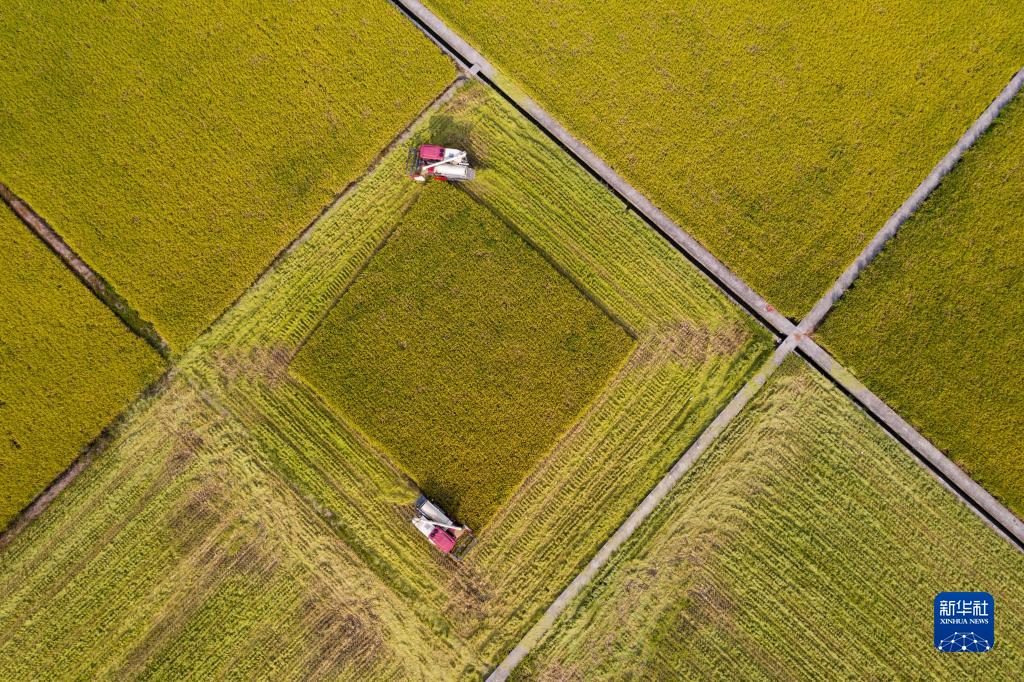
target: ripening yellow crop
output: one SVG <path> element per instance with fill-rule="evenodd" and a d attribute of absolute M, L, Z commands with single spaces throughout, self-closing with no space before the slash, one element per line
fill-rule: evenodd
<path fill-rule="evenodd" d="M 323 0 L 123 3 L 80 2 L 69 5 L 13 0 L 0 4 L 0 169 L 1 179 L 26 200 L 179 351 L 252 282 L 269 261 L 305 227 L 454 76 L 453 64 L 385 0 L 332 3 Z"/>
<path fill-rule="evenodd" d="M 0 529 L 4 526 L 74 460 L 84 446 L 98 436 L 106 424 L 163 369 L 163 361 L 153 349 L 133 333 L 71 273 L 57 257 L 4 206 L 0 204 L 0 291 L 3 297 L 0 307 Z"/>
<path fill-rule="evenodd" d="M 977 676 L 1018 680 L 1024 673 L 1024 580 L 1024 554 L 993 532 L 824 377 L 792 356 L 718 440 L 596 577 L 517 672 L 516 679 L 766 679 L 814 677 L 822 670 L 835 679 L 913 678 L 950 679 Z M 934 596 L 948 585 L 974 585 L 993 592 L 1006 618 L 998 626 L 996 647 L 987 655 L 937 655 L 932 642 L 931 611 Z"/>
<path fill-rule="evenodd" d="M 601 0 L 426 0 L 447 22 L 632 183 L 786 315 L 800 317 L 818 299 L 1024 63 L 1024 3 L 993 0 L 936 3 L 929 0 L 818 0 L 796 3 L 779 0 Z"/>

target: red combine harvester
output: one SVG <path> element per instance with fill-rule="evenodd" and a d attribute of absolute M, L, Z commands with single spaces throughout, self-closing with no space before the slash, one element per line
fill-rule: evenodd
<path fill-rule="evenodd" d="M 467 549 L 472 542 L 472 534 L 467 527 L 456 524 L 444 513 L 442 509 L 421 495 L 416 503 L 418 515 L 411 520 L 413 524 L 439 551 L 457 558 Z"/>
<path fill-rule="evenodd" d="M 423 182 L 431 178 L 441 181 L 454 181 L 458 182 L 475 179 L 475 172 L 469 165 L 467 152 L 458 149 L 448 148 L 437 145 L 426 144 L 411 148 L 409 153 L 408 174 L 415 181 Z"/>

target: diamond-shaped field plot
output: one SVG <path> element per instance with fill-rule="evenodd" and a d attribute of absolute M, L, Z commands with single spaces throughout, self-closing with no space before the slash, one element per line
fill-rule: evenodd
<path fill-rule="evenodd" d="M 541 457 L 596 395 L 633 346 L 633 339 L 512 229 L 462 191 L 448 186 L 429 186 L 402 219 L 395 232 L 342 297 L 298 355 L 293 368 L 332 405 L 387 450 L 428 495 L 463 522 L 480 529 Z"/>

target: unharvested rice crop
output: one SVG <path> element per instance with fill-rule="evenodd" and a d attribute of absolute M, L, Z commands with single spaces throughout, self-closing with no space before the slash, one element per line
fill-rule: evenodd
<path fill-rule="evenodd" d="M 1024 672 L 1024 556 L 988 528 L 826 380 L 792 357 L 697 465 L 565 613 L 544 642 L 517 672 L 521 679 L 816 679 L 1020 679 Z M 993 593 L 998 611 L 995 648 L 983 656 L 937 654 L 932 643 L 932 604 L 936 593 L 951 590 L 979 590 Z"/>
<path fill-rule="evenodd" d="M 56 477 L 126 404 L 161 373 L 163 362 L 145 342 L 131 333 L 4 205 L 0 204 L 0 289 L 3 299 L 0 308 L 0 530 Z"/>
<path fill-rule="evenodd" d="M 434 182 L 403 217 L 395 233 L 341 299 L 297 358 L 294 367 L 316 390 L 386 449 L 430 497 L 461 522 L 479 530 L 521 481 L 536 460 L 592 400 L 632 347 L 632 339 L 493 213 L 456 188 Z"/>
<path fill-rule="evenodd" d="M 468 85 L 418 129 L 418 138 L 469 146 L 480 170 L 472 196 L 521 234 L 637 339 L 632 352 L 594 401 L 536 465 L 458 563 L 439 555 L 408 522 L 418 493 L 388 454 L 337 414 L 288 369 L 293 356 L 425 190 L 402 176 L 406 149 L 394 149 L 347 195 L 324 214 L 314 229 L 183 354 L 165 392 L 135 409 L 113 445 L 42 517 L 0 554 L 0 678 L 92 675 L 220 678 L 245 664 L 238 674 L 366 679 L 478 677 L 501 658 L 771 350 L 770 339 L 666 243 L 504 102 Z"/>
<path fill-rule="evenodd" d="M 824 344 L 869 387 L 1020 516 L 1024 513 L 1024 382 L 1021 371 L 1024 362 L 1024 100 L 1017 98 L 871 265 L 826 320 L 819 334 Z"/>
<path fill-rule="evenodd" d="M 0 178 L 31 205 L 179 351 L 251 283 L 272 258 L 455 76 L 451 64 L 385 0 L 343 4 L 313 0 L 210 3 L 181 0 L 151 3 L 42 3 L 31 0 L 8 0 L 0 6 Z"/>
<path fill-rule="evenodd" d="M 510 78 L 785 314 L 792 317 L 804 314 L 1024 63 L 1024 3 L 993 0 L 936 3 L 928 0 L 854 0 L 847 2 L 622 0 L 587 2 L 571 0 L 425 0 L 452 26 Z"/>

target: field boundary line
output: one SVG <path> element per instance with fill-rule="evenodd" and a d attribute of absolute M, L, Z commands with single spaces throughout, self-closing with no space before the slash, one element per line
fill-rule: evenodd
<path fill-rule="evenodd" d="M 763 380 L 794 349 L 841 389 L 939 481 L 999 535 L 1024 552 L 1024 524 L 830 356 L 808 337 L 835 303 L 905 221 L 922 204 L 975 141 L 989 128 L 999 112 L 1024 85 L 1024 67 L 1019 71 L 889 220 L 810 312 L 797 324 L 786 318 L 629 183 L 529 97 L 516 88 L 513 95 L 498 82 L 508 82 L 488 60 L 418 0 L 390 0 L 393 4 L 464 70 L 466 77 L 481 80 L 520 112 L 648 224 L 678 248 L 725 296 L 745 309 L 780 340 Z M 762 373 L 758 373 L 733 398 L 673 467 L 554 602 L 486 680 L 502 682 L 538 642 L 564 610 L 671 488 L 735 415 L 726 414 Z M 743 406 L 761 386 L 755 385 L 739 407 Z"/>
<path fill-rule="evenodd" d="M 701 244 L 630 184 L 587 146 L 581 142 L 531 98 L 521 92 L 511 93 L 499 83 L 503 78 L 497 69 L 466 41 L 417 0 L 390 0 L 442 50 L 465 68 L 468 77 L 482 80 L 547 135 L 592 175 L 608 187 L 611 192 L 646 222 L 664 236 L 694 264 L 725 295 L 750 313 L 763 325 L 781 339 L 794 330 L 795 324 L 779 312 L 713 255 Z"/>
<path fill-rule="evenodd" d="M 418 113 L 416 117 L 389 142 L 364 169 L 359 175 L 348 183 L 329 200 L 293 240 L 276 253 L 270 261 L 247 287 L 235 297 L 230 304 L 226 305 L 218 314 L 196 337 L 196 342 L 206 334 L 230 311 L 236 307 L 249 291 L 264 281 L 283 259 L 307 241 L 319 223 L 357 188 L 377 167 L 389 153 L 411 138 L 415 128 L 423 122 L 444 103 L 450 100 L 467 79 L 465 75 L 460 73 L 430 102 Z"/>
<path fill-rule="evenodd" d="M 614 554 L 633 534 L 705 452 L 727 428 L 765 384 L 771 375 L 796 348 L 798 340 L 795 335 L 791 335 L 776 347 L 771 356 L 761 367 L 734 395 L 731 399 L 620 526 L 605 542 L 587 564 L 549 606 L 542 616 L 488 677 L 486 682 L 503 682 L 547 632 L 565 610 L 597 575 Z"/>
<path fill-rule="evenodd" d="M 153 382 L 141 390 L 114 419 L 109 422 L 94 439 L 80 450 L 78 454 L 65 469 L 58 474 L 35 498 L 12 518 L 5 527 L 0 528 L 0 554 L 32 522 L 43 513 L 74 480 L 108 449 L 119 432 L 127 422 L 131 411 L 139 401 L 157 396 L 175 377 L 175 368 L 171 367 Z"/>
<path fill-rule="evenodd" d="M 135 334 L 144 340 L 166 360 L 170 359 L 172 353 L 169 345 L 162 337 L 153 324 L 142 317 L 129 303 L 124 297 L 117 293 L 109 283 L 86 263 L 42 217 L 4 183 L 0 181 L 0 197 L 17 216 L 38 238 L 42 240 L 73 274 Z"/>
<path fill-rule="evenodd" d="M 800 354 L 835 384 L 876 421 L 946 488 L 986 523 L 989 527 L 1024 553 L 1024 523 L 940 450 L 840 364 L 810 337 L 800 336 L 798 349 Z"/>
<path fill-rule="evenodd" d="M 1001 92 L 989 105 L 897 210 L 882 226 L 875 236 L 801 321 L 798 326 L 801 332 L 809 334 L 816 330 L 833 307 L 909 218 L 926 200 L 963 156 L 995 121 L 999 113 L 1018 93 L 1024 86 L 1024 68 L 1021 68 L 1010 80 Z"/>

